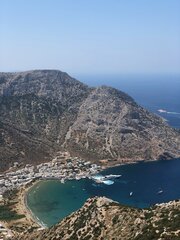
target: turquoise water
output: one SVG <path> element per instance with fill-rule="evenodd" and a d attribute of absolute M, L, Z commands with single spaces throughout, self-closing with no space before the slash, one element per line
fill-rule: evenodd
<path fill-rule="evenodd" d="M 27 202 L 30 209 L 40 220 L 42 222 L 48 226 L 51 226 L 58 222 L 66 216 L 81 207 L 88 197 L 97 196 L 105 196 L 124 204 L 131 206 L 142 208 L 157 203 L 165 202 L 180 198 L 180 159 L 174 159 L 176 160 L 149 162 L 147 163 L 143 162 L 135 164 L 121 166 L 112 168 L 101 173 L 104 174 L 120 174 L 123 176 L 114 180 L 114 184 L 110 185 L 100 184 L 88 179 L 84 179 L 77 181 L 76 180 L 68 181 L 64 184 L 59 181 L 51 180 L 53 181 L 42 181 L 31 188 L 27 196 Z M 162 190 L 164 191 L 160 194 L 157 193 Z M 134 193 L 130 197 L 130 192 Z"/>

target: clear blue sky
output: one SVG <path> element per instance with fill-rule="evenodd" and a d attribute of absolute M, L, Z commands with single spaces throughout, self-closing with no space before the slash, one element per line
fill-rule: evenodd
<path fill-rule="evenodd" d="M 13 71 L 48 68 L 49 69 L 59 69 L 73 74 L 90 73 L 96 74 L 143 73 L 164 73 L 180 73 L 180 0 L 0 0 L 0 71 Z"/>

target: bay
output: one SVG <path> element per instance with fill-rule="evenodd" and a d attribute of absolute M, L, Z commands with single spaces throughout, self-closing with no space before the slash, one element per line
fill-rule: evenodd
<path fill-rule="evenodd" d="M 142 162 L 135 164 L 124 165 L 108 169 L 102 172 L 103 175 L 110 174 L 119 174 L 123 175 L 119 179 L 115 179 L 112 185 L 99 184 L 89 179 L 73 180 L 65 182 L 64 184 L 59 181 L 55 180 L 42 181 L 33 186 L 29 191 L 27 195 L 27 202 L 28 206 L 35 216 L 48 227 L 55 224 L 74 211 L 81 207 L 87 198 L 95 196 L 105 196 L 126 205 L 141 208 L 145 208 L 157 203 L 161 203 L 180 198 L 180 159 L 176 159 L 174 160 L 166 160 L 147 162 Z M 130 192 L 133 192 L 132 196 L 130 196 Z"/>

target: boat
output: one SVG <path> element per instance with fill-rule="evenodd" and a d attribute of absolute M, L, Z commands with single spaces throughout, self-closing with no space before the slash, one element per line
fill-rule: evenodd
<path fill-rule="evenodd" d="M 162 194 L 163 192 L 163 190 L 160 190 L 156 193 L 158 194 Z"/>
<path fill-rule="evenodd" d="M 121 175 L 115 175 L 111 174 L 109 175 L 104 175 L 106 176 L 100 175 L 96 175 L 91 177 L 95 182 L 99 183 L 103 183 L 107 185 L 111 185 L 115 182 L 111 179 L 113 179 L 121 177 Z"/>
<path fill-rule="evenodd" d="M 61 183 L 65 183 L 65 180 L 63 179 L 61 179 Z"/>
<path fill-rule="evenodd" d="M 130 198 L 133 194 L 133 192 L 130 192 L 129 196 L 130 194 Z"/>
<path fill-rule="evenodd" d="M 123 175 L 115 175 L 112 174 L 104 176 L 104 179 L 112 179 L 121 177 Z"/>
<path fill-rule="evenodd" d="M 163 109 L 159 109 L 158 112 L 163 113 L 167 113 L 167 111 Z"/>
<path fill-rule="evenodd" d="M 91 177 L 92 179 L 96 181 L 96 180 L 100 181 L 109 180 L 121 177 L 123 175 L 115 175 L 112 174 L 108 175 L 104 175 L 106 176 L 100 175 L 96 175 Z"/>

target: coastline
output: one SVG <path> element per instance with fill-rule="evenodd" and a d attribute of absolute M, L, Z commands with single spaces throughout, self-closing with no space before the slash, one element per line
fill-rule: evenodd
<path fill-rule="evenodd" d="M 131 162 L 132 161 L 126 161 L 112 165 L 100 166 L 102 167 L 102 171 L 110 169 L 116 167 L 118 167 L 126 165 L 131 165 L 145 163 L 157 162 L 162 161 L 169 161 L 173 160 L 180 159 L 180 158 L 169 158 L 167 159 L 154 159 L 150 160 L 152 159 L 148 160 L 135 160 Z"/>
<path fill-rule="evenodd" d="M 34 227 L 38 229 L 45 229 L 45 226 L 39 221 L 38 220 L 35 215 L 29 208 L 27 202 L 27 194 L 30 189 L 35 185 L 38 184 L 39 180 L 35 180 L 37 181 L 31 181 L 33 182 L 29 183 L 18 190 L 17 196 L 17 200 L 18 202 L 13 208 L 18 214 L 22 214 L 26 217 L 22 218 L 23 219 L 17 222 L 19 222 L 24 221 L 22 222 L 29 226 Z M 13 221 L 14 224 L 17 221 Z"/>
<path fill-rule="evenodd" d="M 43 180 L 36 180 L 38 181 L 34 181 L 28 188 L 25 187 L 23 200 L 23 204 L 27 211 L 29 216 L 32 220 L 33 221 L 40 226 L 41 230 L 42 229 L 48 228 L 47 227 L 43 222 L 38 219 L 36 215 L 32 212 L 28 205 L 27 200 L 27 195 L 30 189 L 34 187 Z"/>
<path fill-rule="evenodd" d="M 20 189 L 18 194 L 19 196 L 19 202 L 17 205 L 16 209 L 19 213 L 23 213 L 25 216 L 28 222 L 31 223 L 35 224 L 38 228 L 43 229 L 47 228 L 47 226 L 42 222 L 36 216 L 31 210 L 28 205 L 27 200 L 27 195 L 30 189 L 34 187 L 39 183 L 43 181 L 59 180 L 61 183 L 61 180 L 52 178 L 52 179 L 41 179 L 34 180 L 26 185 L 22 188 Z M 163 160 L 140 160 L 142 161 L 125 162 L 112 166 L 106 166 L 103 168 L 102 166 L 102 171 L 117 167 L 125 165 L 132 165 L 140 163 L 144 163 L 161 161 Z M 71 179 L 69 179 L 64 180 L 67 181 Z M 20 208 L 23 211 L 19 211 Z M 172 159 L 167 159 L 170 160 Z M 77 179 L 72 179 L 75 180 Z"/>

